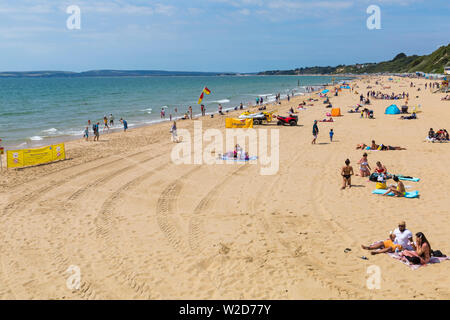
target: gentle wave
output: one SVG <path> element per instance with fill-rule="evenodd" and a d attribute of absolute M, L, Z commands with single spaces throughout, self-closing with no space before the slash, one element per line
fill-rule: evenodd
<path fill-rule="evenodd" d="M 43 140 L 43 137 L 39 136 L 35 136 L 28 138 L 33 141 L 39 141 Z"/>

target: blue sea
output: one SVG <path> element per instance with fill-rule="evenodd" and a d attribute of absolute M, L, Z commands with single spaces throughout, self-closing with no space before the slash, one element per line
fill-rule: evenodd
<path fill-rule="evenodd" d="M 197 103 L 202 90 L 206 86 L 213 92 L 209 95 L 205 95 L 204 103 L 208 114 L 216 112 L 220 103 L 224 109 L 232 109 L 242 103 L 246 106 L 255 104 L 256 97 L 264 97 L 265 102 L 272 103 L 275 99 L 275 94 L 280 93 L 283 99 L 287 93 L 299 95 L 306 92 L 305 86 L 320 86 L 332 82 L 332 77 L 322 76 L 213 76 L 173 77 L 162 77 L 70 78 L 28 78 L 0 79 L 0 136 L 6 149 L 35 147 L 45 145 L 55 141 L 62 141 L 81 137 L 88 121 L 103 123 L 102 119 L 106 115 L 114 114 L 116 129 L 121 127 L 118 119 L 123 118 L 127 120 L 130 128 L 169 120 L 170 113 L 175 118 L 184 115 L 189 106 L 193 107 L 194 114 L 200 114 L 200 107 Z M 163 107 L 166 111 L 166 120 L 161 119 L 160 112 Z M 345 79 L 336 77 L 336 81 Z"/>

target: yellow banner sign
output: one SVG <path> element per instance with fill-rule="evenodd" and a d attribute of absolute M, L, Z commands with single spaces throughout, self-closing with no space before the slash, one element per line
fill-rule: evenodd
<path fill-rule="evenodd" d="M 7 151 L 7 168 L 15 168 L 38 165 L 66 159 L 65 158 L 65 144 L 58 144 L 37 149 L 33 149 L 13 150 Z"/>
<path fill-rule="evenodd" d="M 225 125 L 226 123 L 226 128 L 253 128 L 253 119 L 240 119 L 230 118 L 226 118 Z"/>

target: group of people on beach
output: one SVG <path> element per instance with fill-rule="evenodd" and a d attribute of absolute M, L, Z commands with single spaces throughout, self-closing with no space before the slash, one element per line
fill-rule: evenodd
<path fill-rule="evenodd" d="M 90 119 L 89 121 L 88 119 L 88 124 L 85 128 L 83 135 L 83 138 L 87 141 L 89 141 L 89 129 L 92 125 L 92 130 L 94 138 L 93 141 L 99 141 L 100 135 L 100 122 L 95 122 L 92 124 Z M 104 124 L 103 131 L 107 130 L 109 133 L 109 129 L 113 127 L 114 125 L 114 117 L 111 113 L 109 117 L 105 115 L 103 119 Z M 128 125 L 127 121 L 122 118 L 121 117 L 120 121 L 123 125 L 125 133 L 128 129 Z"/>
<path fill-rule="evenodd" d="M 387 191 L 382 195 L 386 196 L 392 193 L 398 197 L 404 197 L 406 194 L 406 189 L 403 183 L 397 176 L 393 176 L 393 179 L 397 186 L 392 186 L 388 187 L 386 183 L 387 178 L 391 177 L 388 173 L 386 167 L 379 161 L 378 161 L 372 175 L 376 175 L 377 183 L 376 189 L 381 189 Z M 343 184 L 341 189 L 351 188 L 352 184 L 351 177 L 355 174 L 353 168 L 350 164 L 350 160 L 348 158 L 345 162 L 345 166 L 342 167 L 341 171 L 341 175 L 343 178 Z M 367 177 L 372 176 L 371 172 L 371 168 L 368 162 L 368 157 L 367 153 L 364 153 L 362 158 L 360 159 L 358 163 L 360 167 L 360 177 Z"/>
<path fill-rule="evenodd" d="M 440 257 L 444 255 L 439 250 L 433 251 L 429 242 L 425 235 L 421 232 L 415 233 L 416 240 L 414 243 L 412 232 L 406 228 L 406 221 L 400 221 L 396 229 L 390 232 L 389 238 L 387 240 L 375 242 L 374 244 L 368 245 L 361 245 L 362 249 L 371 251 L 372 255 L 387 253 L 396 253 L 403 259 L 414 265 L 424 265 L 430 262 L 431 257 L 434 256 Z"/>
<path fill-rule="evenodd" d="M 376 91 L 369 91 L 367 94 L 368 99 L 369 97 L 369 96 L 375 99 L 390 100 L 396 100 L 405 99 L 409 99 L 409 93 L 406 93 L 404 92 L 400 94 L 395 94 L 393 91 L 391 94 L 387 94 L 383 93 L 380 91 L 374 92 Z"/>
<path fill-rule="evenodd" d="M 430 131 L 429 129 L 427 140 L 433 142 L 445 142 L 450 140 L 449 134 L 446 129 L 441 129 L 436 132 L 432 129 L 434 128 L 430 128 Z"/>

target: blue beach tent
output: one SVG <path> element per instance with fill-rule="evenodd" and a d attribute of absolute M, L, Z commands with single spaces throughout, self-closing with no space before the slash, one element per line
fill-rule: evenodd
<path fill-rule="evenodd" d="M 393 104 L 386 108 L 385 113 L 385 114 L 389 115 L 393 115 L 400 114 L 401 112 L 399 108 L 398 109 L 397 105 Z"/>

